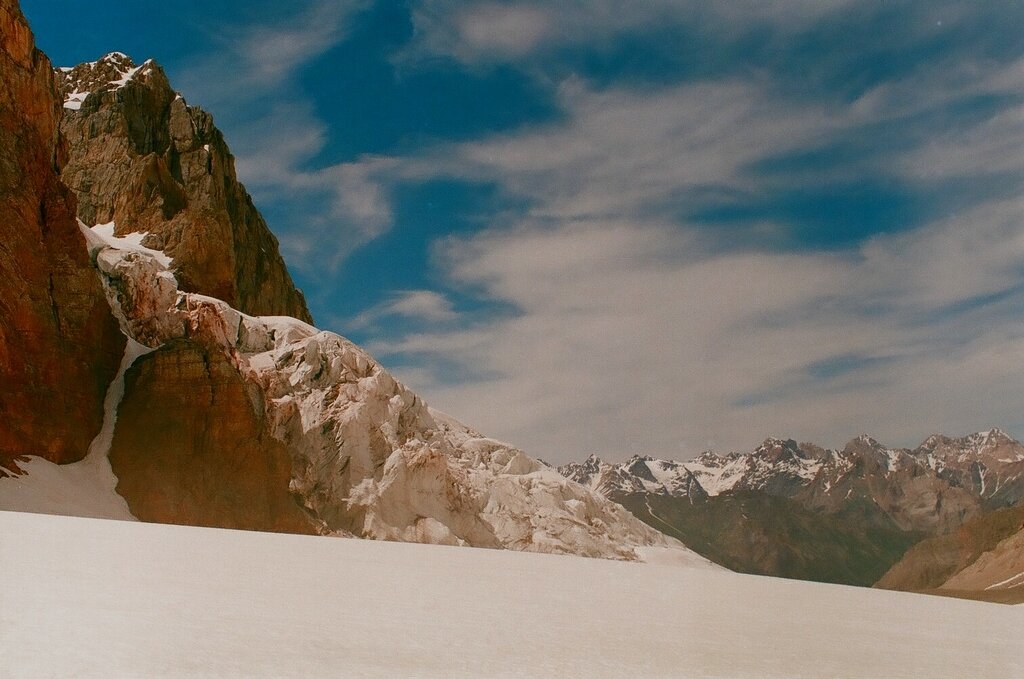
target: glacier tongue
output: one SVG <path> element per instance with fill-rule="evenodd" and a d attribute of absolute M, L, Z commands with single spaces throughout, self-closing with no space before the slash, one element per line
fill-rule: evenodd
<path fill-rule="evenodd" d="M 569 480 L 516 448 L 479 434 L 445 414 L 431 410 L 419 397 L 400 384 L 367 353 L 343 337 L 290 318 L 248 316 L 217 299 L 180 290 L 166 259 L 136 243 L 120 243 L 108 238 L 89 239 L 111 306 L 125 333 L 135 341 L 152 349 L 181 337 L 224 355 L 259 397 L 253 399 L 273 437 L 286 445 L 292 460 L 290 491 L 325 532 L 392 540 L 563 553 L 630 560 L 642 558 L 636 548 L 688 549 L 646 526 L 620 506 Z"/>

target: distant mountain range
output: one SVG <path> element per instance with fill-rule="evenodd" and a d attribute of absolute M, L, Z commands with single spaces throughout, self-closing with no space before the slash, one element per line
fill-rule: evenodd
<path fill-rule="evenodd" d="M 635 456 L 623 463 L 607 463 L 594 456 L 558 468 L 562 474 L 620 503 L 651 526 L 677 538 L 711 560 L 743 572 L 871 586 L 893 568 L 912 545 L 930 537 L 948 534 L 966 524 L 984 526 L 997 509 L 1017 506 L 1024 498 L 1024 445 L 997 429 L 955 438 L 935 434 L 913 449 L 890 448 L 867 436 L 858 437 L 839 450 L 783 439 L 768 439 L 752 452 L 721 455 L 708 452 L 686 462 Z M 883 581 L 897 588 L 936 589 L 959 570 L 952 569 L 942 578 L 903 583 L 894 575 Z M 962 569 L 980 557 L 974 553 L 967 563 L 956 563 Z M 1007 539 L 1010 533 L 997 531 L 993 533 Z"/>

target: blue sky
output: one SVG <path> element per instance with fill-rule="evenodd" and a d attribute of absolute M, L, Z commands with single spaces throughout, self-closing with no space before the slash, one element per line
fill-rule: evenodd
<path fill-rule="evenodd" d="M 22 0 L 40 46 L 60 66 L 118 51 L 159 61 L 187 100 L 212 112 L 236 154 L 238 171 L 275 233 L 319 324 L 365 345 L 426 399 L 476 427 L 556 462 L 596 452 L 615 460 L 636 452 L 684 458 L 706 449 L 750 449 L 769 434 L 838 445 L 862 432 L 894 445 L 913 445 L 934 431 L 959 434 L 995 426 L 1024 434 L 1024 64 L 1024 3 L 878 2 L 844 0 L 508 2 L 361 1 L 120 3 Z"/>

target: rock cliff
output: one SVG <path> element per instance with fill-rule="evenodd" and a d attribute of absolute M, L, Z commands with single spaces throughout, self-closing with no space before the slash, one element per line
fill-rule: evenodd
<path fill-rule="evenodd" d="M 299 533 L 317 533 L 317 524 L 289 494 L 291 459 L 285 446 L 271 437 L 246 391 L 246 383 L 223 354 L 186 339 L 173 340 L 138 359 L 125 375 L 125 389 L 109 455 L 112 470 L 117 479 L 116 492 L 124 497 L 132 514 L 143 521 Z"/>
<path fill-rule="evenodd" d="M 146 244 L 163 251 L 174 260 L 174 272 L 183 290 L 197 292 L 221 299 L 244 312 L 259 315 L 286 315 L 312 322 L 304 298 L 295 287 L 279 253 L 278 243 L 235 174 L 233 157 L 209 114 L 189 104 L 172 88 L 161 66 L 151 60 L 137 66 L 126 55 L 114 52 L 92 62 L 57 70 L 64 112 L 60 128 L 67 143 L 67 157 L 60 176 L 78 197 L 78 217 L 89 226 L 114 222 L 118 236 L 134 232 L 147 233 Z"/>
<path fill-rule="evenodd" d="M 61 464 L 83 459 L 103 420 L 103 394 L 116 371 L 124 345 L 86 252 L 84 240 L 75 220 L 75 198 L 61 182 L 58 173 L 63 150 L 58 135 L 61 107 L 50 61 L 35 46 L 32 34 L 15 0 L 0 0 L 0 424 L 0 477 L 18 470 L 17 459 L 30 455 Z"/>

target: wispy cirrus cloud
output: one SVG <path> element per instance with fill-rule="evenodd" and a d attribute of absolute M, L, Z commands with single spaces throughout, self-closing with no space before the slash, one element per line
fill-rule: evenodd
<path fill-rule="evenodd" d="M 287 260 L 300 270 L 335 269 L 355 249 L 390 226 L 390 205 L 380 194 L 380 187 L 364 179 L 373 163 L 338 163 L 312 168 L 309 163 L 323 151 L 332 132 L 332 121 L 323 119 L 314 105 L 314 93 L 305 90 L 300 80 L 305 69 L 348 38 L 353 21 L 372 4 L 371 0 L 314 0 L 295 5 L 285 19 L 226 27 L 216 41 L 220 48 L 208 53 L 183 71 L 177 83 L 192 101 L 217 112 L 218 125 L 227 130 L 240 178 L 272 218 Z"/>
<path fill-rule="evenodd" d="M 746 449 L 771 433 L 837 445 L 865 430 L 895 444 L 911 444 L 931 431 L 967 431 L 998 423 L 1021 426 L 1016 388 L 1023 376 L 1024 336 L 1017 321 L 1024 302 L 1024 247 L 1023 204 L 1020 200 L 983 207 L 956 220 L 870 241 L 853 254 L 725 253 L 691 259 L 665 254 L 686 251 L 698 237 L 694 230 L 648 223 L 562 223 L 555 227 L 529 224 L 438 244 L 438 258 L 456 286 L 469 286 L 513 305 L 519 313 L 467 329 L 412 333 L 372 347 L 383 356 L 417 356 L 419 364 L 446 366 L 432 375 L 419 368 L 411 377 L 430 401 L 497 435 L 508 436 L 539 454 L 561 461 L 592 450 L 615 458 L 636 451 L 688 456 L 708 447 Z M 452 379 L 451 364 L 464 366 L 468 379 Z"/>
<path fill-rule="evenodd" d="M 555 114 L 456 142 L 435 138 L 342 162 L 321 156 L 336 128 L 297 88 L 293 73 L 346 35 L 346 13 L 335 26 L 311 9 L 273 35 L 253 29 L 228 52 L 241 68 L 258 63 L 258 42 L 291 68 L 248 68 L 251 93 L 228 91 L 236 102 L 254 102 L 251 124 L 235 126 L 240 174 L 287 224 L 280 235 L 294 262 L 320 278 L 341 267 L 361 246 L 406 227 L 402 215 L 434 220 L 429 192 L 407 193 L 434 184 L 489 188 L 503 203 L 480 226 L 445 235 L 460 206 L 436 214 L 431 274 L 368 300 L 365 309 L 332 324 L 378 338 L 371 347 L 428 400 L 478 427 L 556 462 L 595 451 L 616 458 L 636 451 L 684 457 L 705 448 L 748 448 L 770 433 L 836 444 L 864 430 L 894 444 L 909 444 L 935 430 L 958 432 L 996 425 L 1024 431 L 1016 394 L 1023 375 L 1024 340 L 1017 321 L 1024 306 L 1024 213 L 1020 147 L 1021 58 L 1000 26 L 1013 20 L 944 3 L 871 6 L 786 0 L 747 3 L 599 2 L 412 3 L 412 38 L 390 54 L 399 79 L 422 71 L 473 75 L 516 68 L 550 96 Z M 629 56 L 647 37 L 672 58 L 667 78 Z M 622 54 L 638 80 L 587 66 Z M 290 49 L 297 29 L 309 29 L 310 54 Z"/>
<path fill-rule="evenodd" d="M 198 58 L 180 74 L 179 86 L 205 106 L 228 113 L 243 104 L 258 103 L 262 100 L 277 101 L 280 89 L 294 90 L 294 80 L 301 68 L 322 55 L 347 37 L 351 19 L 370 4 L 369 0 L 307 0 L 296 4 L 285 19 L 255 23 L 241 22 L 235 26 L 220 27 L 214 39 L 217 48 Z"/>
<path fill-rule="evenodd" d="M 394 292 L 387 300 L 368 309 L 346 323 L 349 327 L 362 328 L 374 326 L 384 319 L 399 317 L 427 323 L 441 323 L 454 320 L 458 317 L 451 302 L 442 294 L 428 290 L 405 290 Z"/>
<path fill-rule="evenodd" d="M 980 60 L 940 60 L 911 77 L 885 78 L 846 103 L 792 94 L 768 72 L 652 88 L 596 87 L 576 77 L 563 81 L 557 97 L 565 119 L 394 159 L 378 180 L 386 186 L 440 176 L 495 184 L 528 205 L 517 217 L 504 216 L 483 233 L 438 240 L 434 263 L 452 289 L 514 308 L 516 314 L 462 319 L 462 327 L 398 331 L 372 347 L 386 359 L 412 367 L 404 376 L 435 404 L 556 462 L 594 451 L 614 458 L 640 451 L 685 457 L 705 448 L 748 448 L 770 433 L 836 445 L 865 430 L 893 444 L 912 445 L 932 431 L 958 432 L 998 425 L 1024 429 L 1015 391 L 1024 374 L 1017 361 L 1024 351 L 1018 319 L 1024 305 L 1024 183 L 1015 146 L 1020 98 L 1015 63 Z M 835 187 L 858 181 L 887 182 L 926 205 L 895 212 L 846 241 L 835 234 L 801 243 L 787 212 L 766 211 L 762 218 L 711 222 L 701 219 L 700 204 L 737 205 L 790 191 L 818 191 L 821 211 L 843 209 L 828 198 Z M 970 188 L 947 210 L 947 182 L 995 177 L 990 186 Z M 860 151 L 855 163 L 829 157 L 837 140 Z M 825 213 L 813 229 L 827 231 L 836 220 Z M 784 160 L 802 153 L 815 162 Z"/>
<path fill-rule="evenodd" d="M 709 3 L 686 0 L 650 0 L 640 3 L 623 0 L 566 0 L 560 1 L 530 0 L 522 2 L 450 2 L 443 0 L 425 0 L 415 4 L 413 10 L 416 38 L 403 53 L 405 60 L 427 56 L 447 56 L 467 64 L 491 64 L 504 61 L 540 58 L 554 50 L 583 43 L 596 48 L 624 34 L 672 25 L 699 25 L 708 30 L 740 32 L 767 25 L 785 30 L 798 30 L 853 3 L 849 0 L 780 0 Z"/>

